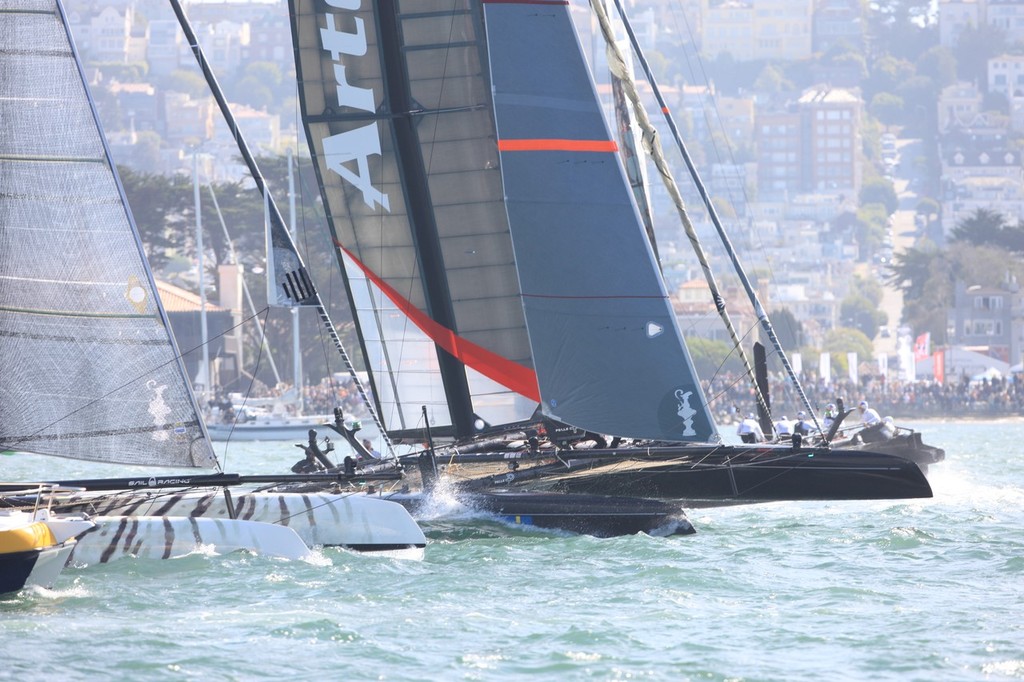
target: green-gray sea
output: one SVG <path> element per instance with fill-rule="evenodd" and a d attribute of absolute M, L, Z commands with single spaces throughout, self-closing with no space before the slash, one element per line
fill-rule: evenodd
<path fill-rule="evenodd" d="M 929 443 L 945 447 L 948 459 L 929 471 L 935 498 L 909 501 L 785 503 L 691 510 L 697 535 L 666 538 L 639 536 L 604 539 L 525 530 L 479 516 L 437 517 L 423 521 L 429 540 L 423 561 L 405 561 L 325 549 L 316 562 L 285 562 L 245 554 L 192 556 L 163 562 L 126 559 L 95 567 L 66 569 L 53 590 L 31 590 L 0 598 L 0 679 L 429 680 L 1024 680 L 1024 420 L 995 422 L 931 422 L 915 424 Z M 288 443 L 228 444 L 224 469 L 243 473 L 282 471 L 302 453 Z M 19 454 L 0 456 L 0 480 L 117 473 L 84 463 Z"/>

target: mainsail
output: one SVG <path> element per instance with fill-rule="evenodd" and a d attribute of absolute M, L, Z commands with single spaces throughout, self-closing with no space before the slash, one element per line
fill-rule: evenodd
<path fill-rule="evenodd" d="M 217 466 L 201 421 L 112 161 L 60 5 L 54 0 L 12 0 L 0 12 L 0 359 L 0 448 L 98 461 L 169 466 Z"/>
<path fill-rule="evenodd" d="M 582 429 L 625 437 L 707 442 L 717 436 L 587 67 L 565 2 L 489 0 L 290 0 L 303 119 L 341 259 L 385 424 L 392 432 L 415 427 L 422 405 L 428 405 L 432 429 L 449 425 L 451 435 L 465 438 L 484 426 L 525 420 L 537 411 Z"/>

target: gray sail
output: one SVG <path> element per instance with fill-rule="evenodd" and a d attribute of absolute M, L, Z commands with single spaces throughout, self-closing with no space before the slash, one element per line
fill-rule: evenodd
<path fill-rule="evenodd" d="M 421 407 L 426 405 L 436 434 L 448 425 L 448 433 L 471 436 L 480 421 L 502 423 L 525 419 L 536 410 L 537 392 L 504 203 L 482 32 L 482 10 L 478 0 L 291 0 L 290 7 L 303 118 L 331 227 L 350 286 L 350 296 L 382 417 L 389 431 L 421 427 Z"/>
<path fill-rule="evenodd" d="M 216 461 L 201 422 L 113 165 L 59 4 L 53 0 L 13 0 L 0 11 L 0 363 L 0 448 L 107 462 L 172 466 L 216 466 Z"/>
<path fill-rule="evenodd" d="M 674 313 L 598 98 L 570 17 L 568 2 L 484 2 L 490 65 L 505 195 L 533 354 L 545 413 L 577 427 L 622 436 L 668 440 L 710 441 L 717 436 L 698 379 L 675 320 Z"/>

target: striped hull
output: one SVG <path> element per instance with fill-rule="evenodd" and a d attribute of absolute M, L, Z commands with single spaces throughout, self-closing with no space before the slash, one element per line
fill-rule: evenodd
<path fill-rule="evenodd" d="M 422 531 L 405 508 L 396 503 L 357 494 L 241 492 L 230 495 L 232 514 L 238 520 L 262 522 L 293 529 L 307 546 L 338 546 L 360 551 L 389 551 L 424 548 L 426 541 Z M 230 519 L 228 501 L 222 492 L 136 492 L 115 494 L 85 494 L 76 496 L 61 507 L 100 516 L 167 516 L 225 520 Z"/>
<path fill-rule="evenodd" d="M 141 559 L 171 559 L 202 551 L 224 554 L 236 551 L 250 551 L 262 555 L 294 560 L 309 557 L 310 550 L 294 531 L 285 527 L 249 521 L 165 516 L 98 516 L 92 518 L 97 527 L 81 536 L 68 561 L 77 566 L 105 563 L 129 556 Z"/>

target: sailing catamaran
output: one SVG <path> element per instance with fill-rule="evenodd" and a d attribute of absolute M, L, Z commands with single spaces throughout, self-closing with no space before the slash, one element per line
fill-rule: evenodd
<path fill-rule="evenodd" d="M 0 387 L 0 449 L 125 465 L 147 465 L 178 469 L 219 468 L 167 320 L 105 140 L 59 0 L 21 0 L 0 12 L 0 52 L 4 76 L 0 82 L 0 351 L 5 370 Z M 422 553 L 424 534 L 401 505 L 358 495 L 294 495 L 249 490 L 230 496 L 224 487 L 268 482 L 259 476 L 167 474 L 62 483 L 86 492 L 54 493 L 54 510 L 94 513 L 97 528 L 81 537 L 72 558 L 89 564 L 133 553 L 166 558 L 207 543 L 225 549 L 244 548 L 289 558 L 309 552 L 305 544 L 340 545 L 368 551 L 406 549 Z M 27 484 L 0 485 L 3 506 L 36 505 L 38 496 L 23 494 Z M 302 268 L 295 255 L 286 276 Z M 88 490 L 120 490 L 115 498 Z"/>
<path fill-rule="evenodd" d="M 424 0 L 411 5 L 390 0 L 289 0 L 304 125 L 367 365 L 381 433 L 393 443 L 417 446 L 437 438 L 436 461 L 469 490 L 523 490 L 659 497 L 698 503 L 801 499 L 928 498 L 932 491 L 918 467 L 904 459 L 871 452 L 839 453 L 828 448 L 723 446 L 675 316 L 633 193 L 605 118 L 565 0 Z"/>

